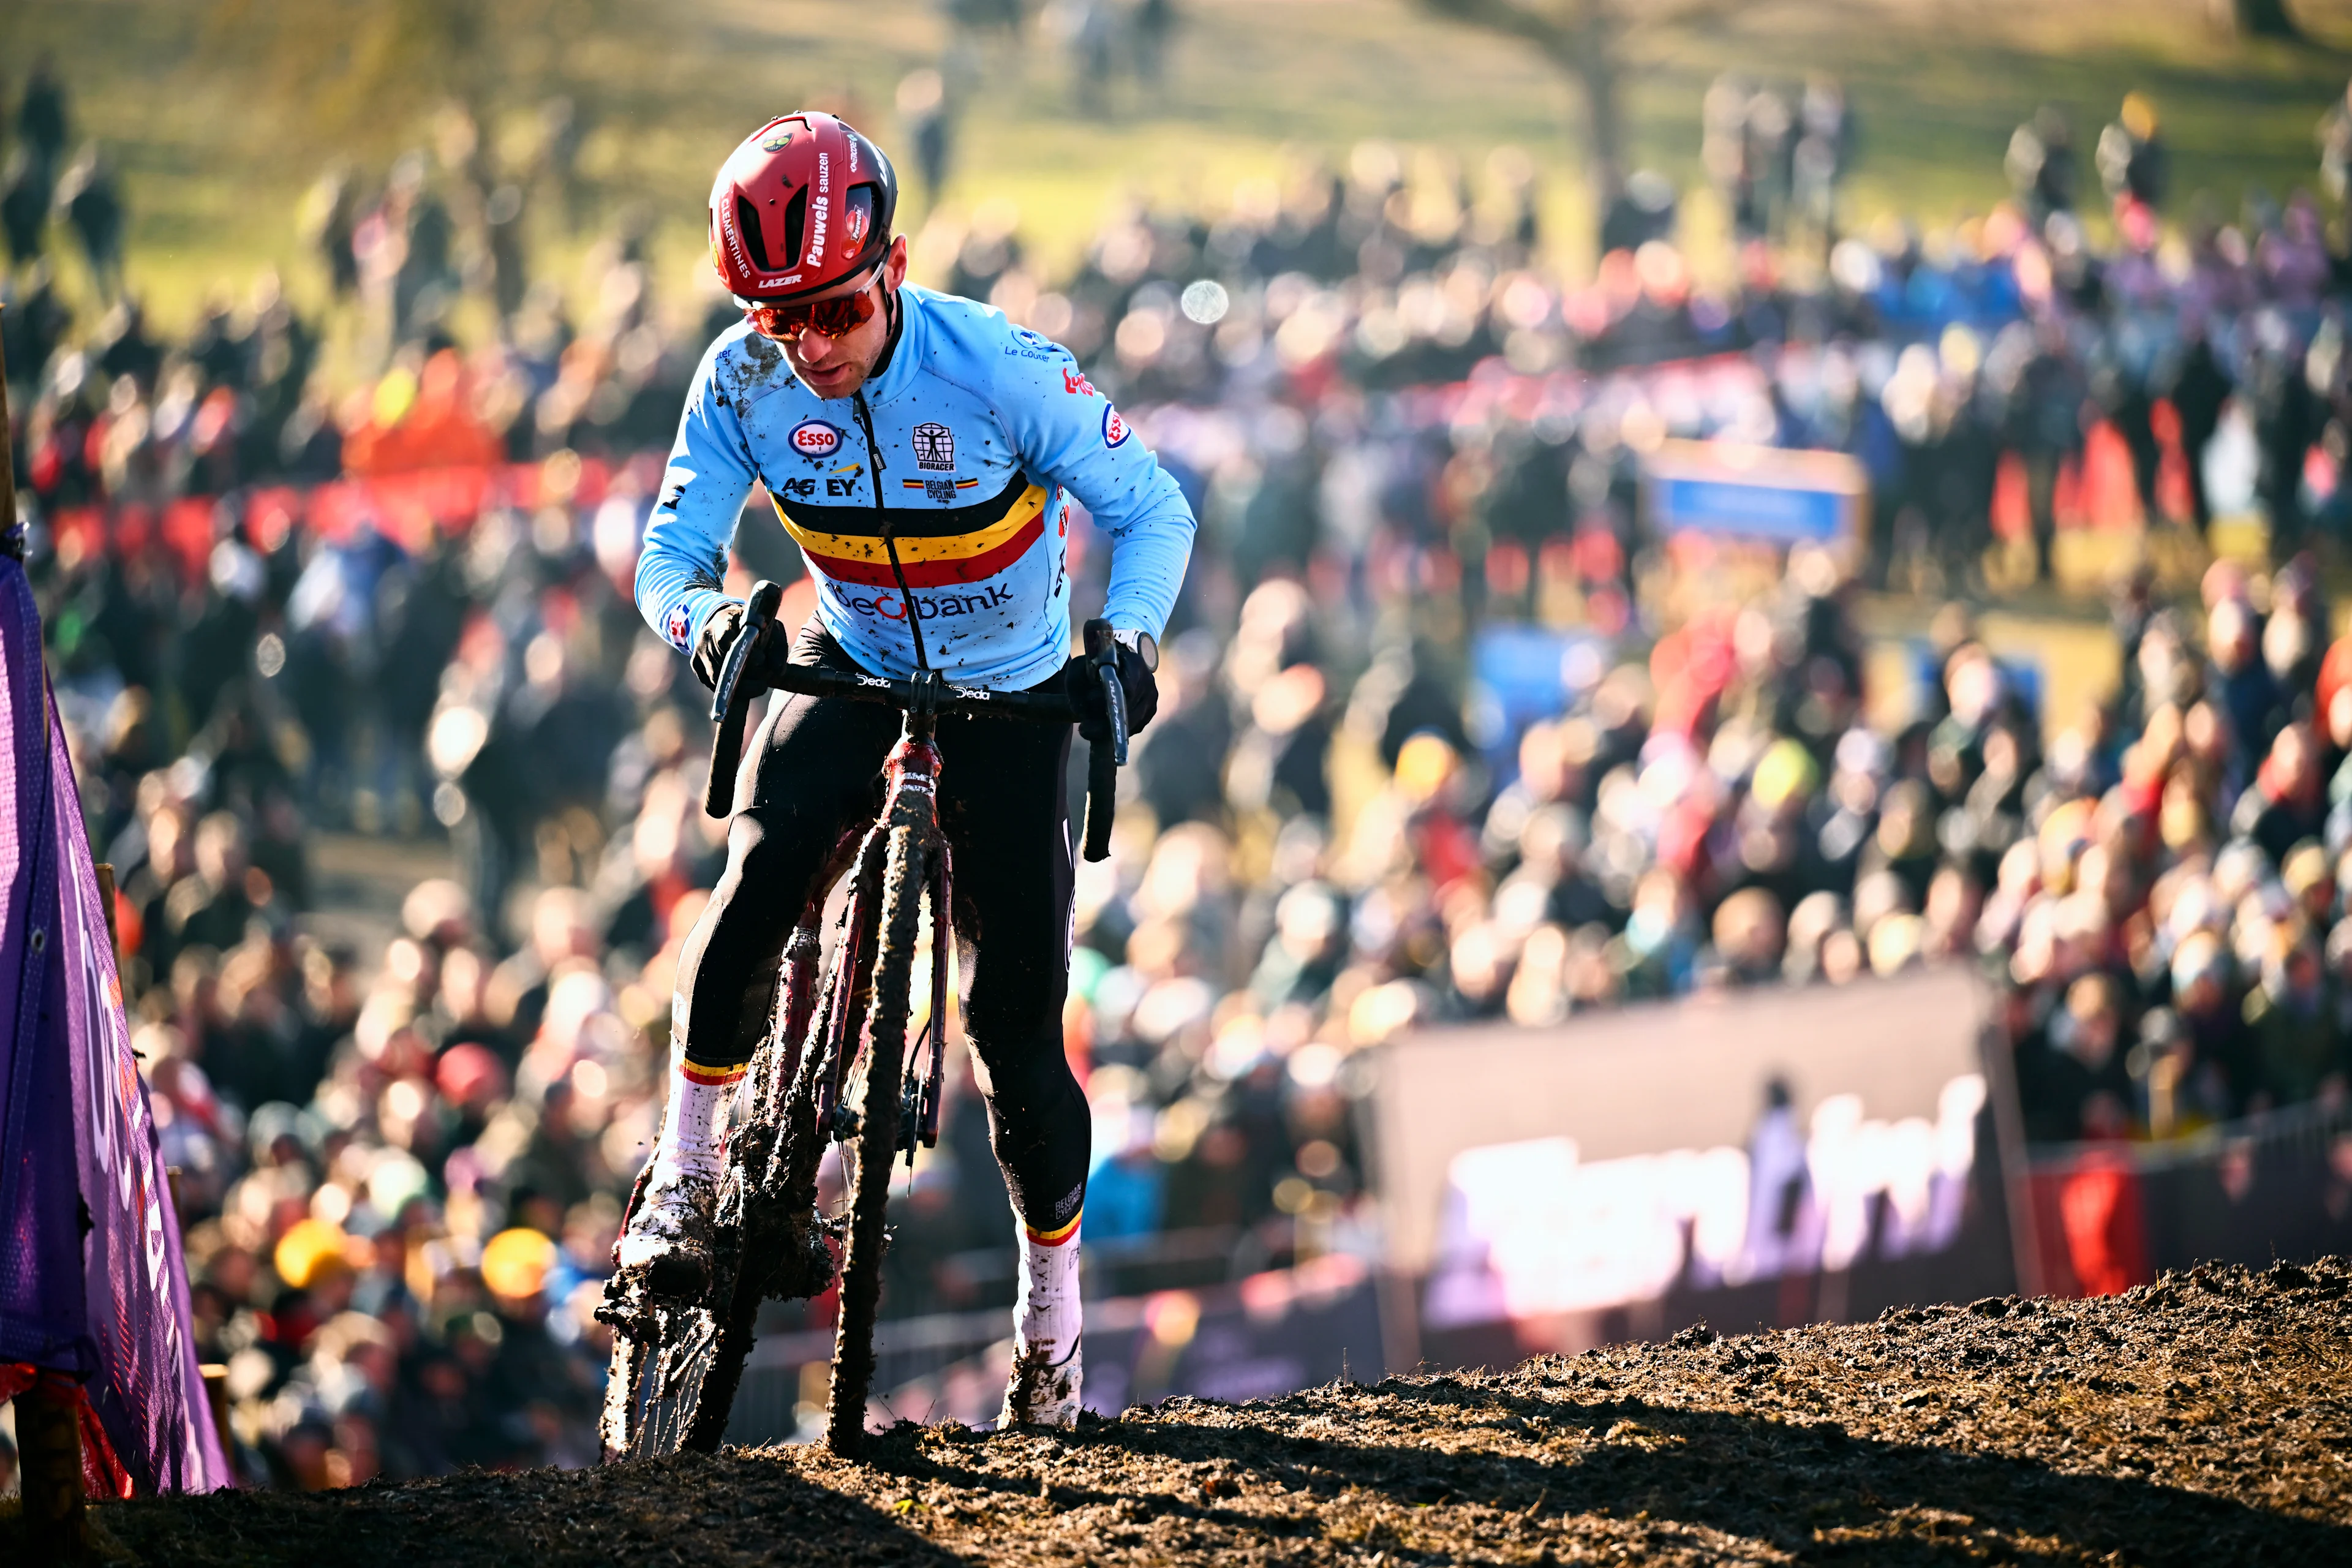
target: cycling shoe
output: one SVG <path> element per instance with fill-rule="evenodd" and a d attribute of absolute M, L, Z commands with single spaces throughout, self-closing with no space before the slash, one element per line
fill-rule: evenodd
<path fill-rule="evenodd" d="M 1082 1336 L 1074 1340 L 1067 1356 L 1059 1363 L 1050 1362 L 1051 1342 L 1045 1342 L 1016 1352 L 997 1425 L 1000 1431 L 1023 1426 L 1041 1426 L 1066 1429 L 1074 1428 L 1081 1405 Z"/>
<path fill-rule="evenodd" d="M 614 1259 L 619 1269 L 641 1271 L 652 1294 L 688 1300 L 699 1296 L 709 1284 L 715 1232 L 716 1188 L 711 1180 L 667 1166 L 657 1168 L 648 1180 L 637 1207 L 619 1240 Z"/>

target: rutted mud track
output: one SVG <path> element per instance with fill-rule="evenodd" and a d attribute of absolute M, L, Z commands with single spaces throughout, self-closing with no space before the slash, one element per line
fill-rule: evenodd
<path fill-rule="evenodd" d="M 116 1538 L 150 1563 L 534 1564 L 674 1563 L 1099 1563 L 1171 1564 L 1785 1561 L 1840 1557 L 1864 1562 L 2352 1562 L 2352 1262 L 2335 1258 L 2305 1268 L 2201 1270 L 2102 1301 L 1998 1301 L 1891 1313 L 1878 1322 L 1720 1341 L 1691 1331 L 1672 1344 L 1530 1362 L 1507 1373 L 1394 1378 L 1239 1406 L 1181 1400 L 1054 1437 L 901 1426 L 855 1465 L 807 1449 L 764 1449 L 584 1472 L 482 1476 L 328 1495 L 250 1495 L 108 1508 L 100 1515 Z"/>

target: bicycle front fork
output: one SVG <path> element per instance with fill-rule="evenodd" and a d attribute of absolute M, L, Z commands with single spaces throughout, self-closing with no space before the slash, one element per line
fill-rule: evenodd
<path fill-rule="evenodd" d="M 915 1047 L 929 1047 L 921 1079 L 908 1076 L 902 1104 L 900 1146 L 911 1161 L 915 1146 L 936 1147 L 942 1120 L 948 984 L 952 939 L 952 878 L 949 847 L 939 830 L 935 792 L 941 763 L 924 715 L 912 713 L 886 764 L 887 803 L 862 851 L 853 855 L 858 872 L 835 964 L 845 988 L 860 969 L 867 928 L 874 923 L 863 904 L 884 894 L 877 877 L 868 878 L 865 855 L 875 850 L 894 826 L 915 826 L 932 847 L 924 887 L 933 911 L 929 1016 Z M 823 973 L 820 903 L 804 915 L 788 943 L 782 962 L 778 1015 L 789 1052 L 782 1077 L 789 1081 L 816 1015 Z M 864 1043 L 856 1035 L 865 1021 L 845 990 L 827 1009 L 829 1059 L 817 1106 L 824 1130 L 837 1142 L 856 1132 L 856 1119 L 841 1096 L 850 1061 Z"/>

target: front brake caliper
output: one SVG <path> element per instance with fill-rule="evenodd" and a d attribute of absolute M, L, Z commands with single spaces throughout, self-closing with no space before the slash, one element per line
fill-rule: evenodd
<path fill-rule="evenodd" d="M 922 1079 L 910 1076 L 903 1079 L 897 1137 L 897 1150 L 907 1156 L 910 1170 L 916 1150 L 920 1140 L 922 1103 L 924 1096 L 924 1085 Z"/>

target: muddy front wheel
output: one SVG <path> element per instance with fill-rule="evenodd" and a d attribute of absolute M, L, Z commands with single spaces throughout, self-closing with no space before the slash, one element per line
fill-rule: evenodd
<path fill-rule="evenodd" d="M 634 1324 L 617 1325 L 601 1431 L 607 1460 L 661 1457 L 685 1447 L 702 1409 L 706 1380 L 719 1348 L 720 1324 L 704 1306 L 645 1304 Z"/>
<path fill-rule="evenodd" d="M 873 1337 L 887 1238 L 885 1213 L 898 1138 L 911 974 L 927 865 L 927 847 L 912 826 L 899 826 L 890 829 L 869 1026 L 867 1057 L 856 1113 L 849 1220 L 841 1283 L 834 1372 L 827 1412 L 826 1444 L 835 1454 L 853 1455 L 861 1443 L 875 1364 Z"/>

